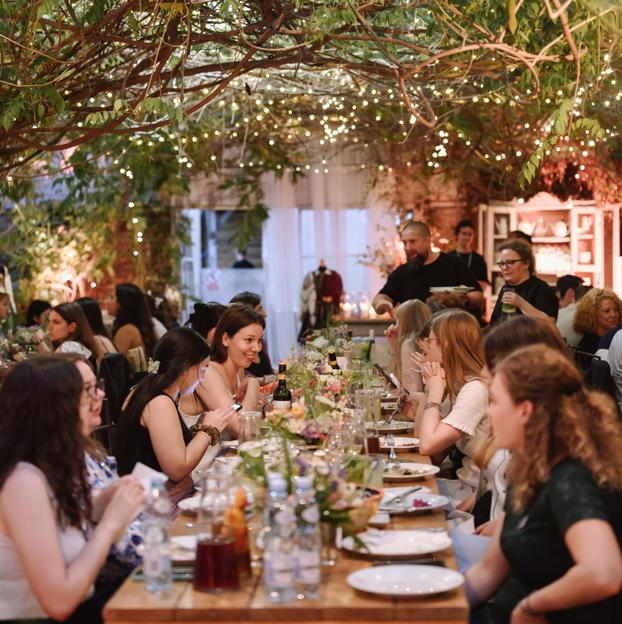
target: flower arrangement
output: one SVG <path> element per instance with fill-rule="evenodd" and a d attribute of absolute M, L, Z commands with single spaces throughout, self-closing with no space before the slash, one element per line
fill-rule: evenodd
<path fill-rule="evenodd" d="M 10 331 L 7 337 L 0 336 L 0 360 L 8 362 L 16 362 L 28 358 L 37 353 L 37 350 L 33 340 L 35 332 L 37 328 L 33 329 L 19 326 Z"/>
<path fill-rule="evenodd" d="M 312 445 L 321 444 L 326 437 L 337 415 L 326 410 L 307 408 L 304 401 L 300 401 L 293 404 L 291 410 L 284 412 L 272 412 L 267 414 L 267 422 L 273 432 L 291 440 L 299 440 Z"/>
<path fill-rule="evenodd" d="M 298 455 L 292 460 L 292 452 L 285 438 L 282 438 L 282 458 L 284 476 L 288 484 L 288 492 L 293 492 L 295 476 L 312 476 L 313 484 L 322 522 L 342 527 L 344 534 L 352 535 L 365 530 L 368 522 L 376 511 L 380 493 L 368 490 L 361 485 L 370 467 L 370 459 L 366 456 L 346 455 L 343 462 L 339 465 L 331 464 L 312 455 L 305 457 Z M 237 469 L 241 476 L 249 482 L 254 491 L 254 495 L 259 499 L 265 498 L 266 478 L 266 442 L 248 442 L 241 445 L 239 449 L 240 462 Z"/>

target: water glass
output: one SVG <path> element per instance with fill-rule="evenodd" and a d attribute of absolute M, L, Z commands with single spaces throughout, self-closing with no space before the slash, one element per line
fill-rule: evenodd
<path fill-rule="evenodd" d="M 261 426 L 262 416 L 261 412 L 255 411 L 241 411 L 239 415 L 239 443 L 261 439 Z"/>

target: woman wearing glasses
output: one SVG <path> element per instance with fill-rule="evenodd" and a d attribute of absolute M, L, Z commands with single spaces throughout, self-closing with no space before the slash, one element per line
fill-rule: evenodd
<path fill-rule="evenodd" d="M 71 615 L 70 622 L 101 622 L 101 617 L 92 601 L 86 599 L 92 589 L 93 583 L 113 544 L 123 535 L 130 520 L 138 513 L 144 498 L 143 487 L 135 479 L 126 479 L 97 504 L 91 500 L 84 459 L 89 446 L 84 432 L 94 417 L 92 405 L 103 397 L 94 385 L 94 375 L 86 385 L 79 367 L 89 368 L 84 362 L 78 366 L 63 356 L 51 355 L 19 362 L 7 375 L 0 390 L 0 620 L 31 620 L 49 617 L 63 621 Z M 92 531 L 87 530 L 94 519 L 98 523 Z M 36 388 L 36 392 L 24 392 L 24 388 Z"/>
<path fill-rule="evenodd" d="M 491 318 L 491 324 L 517 314 L 523 314 L 536 317 L 557 319 L 558 301 L 552 288 L 542 280 L 535 276 L 535 258 L 531 247 L 522 241 L 515 239 L 510 239 L 501 244 L 498 250 L 499 254 L 498 265 L 505 283 L 498 296 Z"/>

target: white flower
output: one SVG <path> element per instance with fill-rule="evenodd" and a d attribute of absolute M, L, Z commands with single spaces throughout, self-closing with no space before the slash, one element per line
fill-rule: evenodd
<path fill-rule="evenodd" d="M 147 372 L 151 374 L 157 374 L 159 369 L 160 363 L 159 361 L 149 358 L 147 366 Z"/>
<path fill-rule="evenodd" d="M 311 343 L 314 348 L 320 350 L 326 347 L 330 344 L 328 340 L 321 336 L 312 341 Z"/>
<path fill-rule="evenodd" d="M 305 358 L 309 361 L 313 362 L 313 361 L 317 362 L 321 361 L 325 358 L 324 357 L 320 352 L 310 350 L 305 352 Z"/>
<path fill-rule="evenodd" d="M 305 427 L 306 427 L 306 423 L 304 419 L 290 419 L 287 423 L 287 429 L 292 433 L 297 434 L 301 434 Z"/>

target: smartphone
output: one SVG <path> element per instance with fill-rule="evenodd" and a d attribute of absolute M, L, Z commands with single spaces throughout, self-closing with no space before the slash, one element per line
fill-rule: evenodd
<path fill-rule="evenodd" d="M 238 411 L 242 408 L 242 405 L 236 402 L 231 405 L 231 409 L 232 409 L 237 412 Z"/>
<path fill-rule="evenodd" d="M 388 374 L 379 364 L 374 364 L 374 368 L 376 368 L 383 376 L 388 383 L 394 388 L 399 389 L 401 385 L 399 381 L 394 374 Z"/>

